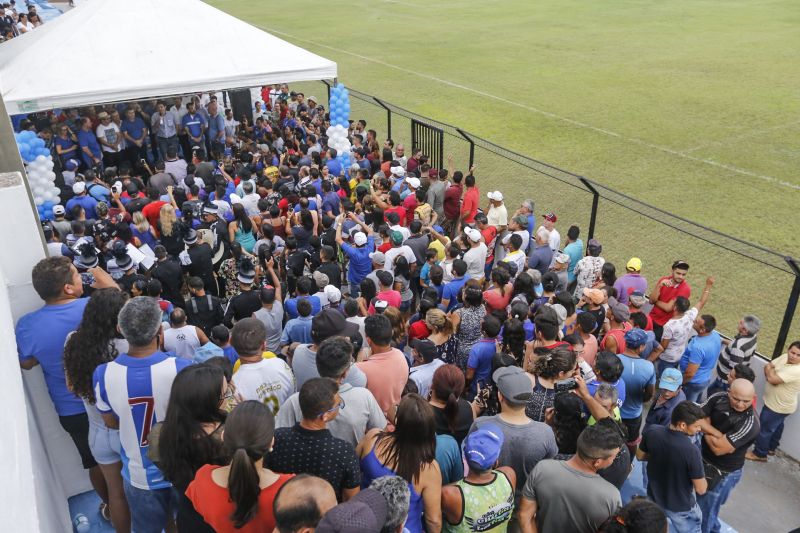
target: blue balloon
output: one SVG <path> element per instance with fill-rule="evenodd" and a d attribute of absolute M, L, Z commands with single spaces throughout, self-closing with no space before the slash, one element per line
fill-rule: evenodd
<path fill-rule="evenodd" d="M 45 201 L 41 204 L 47 209 L 51 209 L 54 207 L 55 203 L 51 200 L 46 200 L 48 201 Z"/>
<path fill-rule="evenodd" d="M 51 220 L 54 218 L 54 214 L 52 209 L 49 209 L 44 212 L 44 218 Z"/>

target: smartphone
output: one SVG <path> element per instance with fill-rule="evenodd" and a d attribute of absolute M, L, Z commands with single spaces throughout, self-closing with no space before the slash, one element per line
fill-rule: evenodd
<path fill-rule="evenodd" d="M 555 386 L 554 386 L 556 394 L 566 392 L 568 392 L 577 388 L 577 383 L 574 377 L 563 380 L 555 382 Z"/>

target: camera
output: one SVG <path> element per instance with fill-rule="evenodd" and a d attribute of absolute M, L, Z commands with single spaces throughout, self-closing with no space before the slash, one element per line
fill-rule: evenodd
<path fill-rule="evenodd" d="M 572 377 L 567 379 L 555 382 L 554 386 L 556 394 L 568 392 L 577 388 L 577 383 L 574 377 Z"/>

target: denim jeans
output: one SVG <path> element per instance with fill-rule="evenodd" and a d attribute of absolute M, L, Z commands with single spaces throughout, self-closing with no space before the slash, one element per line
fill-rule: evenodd
<path fill-rule="evenodd" d="M 359 297 L 360 293 L 360 288 L 359 284 L 350 282 L 349 285 L 349 289 L 350 293 L 349 296 L 354 299 Z"/>
<path fill-rule="evenodd" d="M 762 458 L 767 457 L 768 452 L 776 450 L 780 442 L 784 427 L 784 422 L 788 414 L 782 414 L 774 412 L 765 405 L 762 409 L 760 415 L 760 431 L 755 443 L 753 453 Z"/>
<path fill-rule="evenodd" d="M 726 474 L 715 488 L 698 497 L 698 504 L 702 513 L 702 533 L 719 533 L 721 529 L 721 525 L 718 518 L 719 512 L 721 508 L 726 502 L 729 496 L 742 477 L 743 470 L 741 469 Z"/>
<path fill-rule="evenodd" d="M 702 513 L 698 504 L 696 502 L 692 509 L 687 511 L 679 512 L 664 510 L 670 522 L 670 533 L 700 533 L 702 522 Z"/>
<path fill-rule="evenodd" d="M 127 480 L 123 479 L 124 491 L 129 505 L 132 523 L 132 530 L 138 533 L 160 533 L 164 530 L 169 518 L 173 517 L 178 505 L 176 493 L 171 487 L 152 490 L 145 490 L 132 486 Z"/>
<path fill-rule="evenodd" d="M 683 390 L 687 400 L 692 402 L 699 403 L 700 399 L 703 395 L 705 391 L 708 387 L 708 382 L 703 383 L 687 383 L 683 385 Z"/>
<path fill-rule="evenodd" d="M 680 361 L 670 362 L 665 361 L 660 358 L 657 363 L 657 378 L 660 378 L 661 375 L 666 368 L 678 368 Z"/>
<path fill-rule="evenodd" d="M 707 391 L 707 397 L 708 397 L 715 393 L 723 391 L 726 392 L 729 390 L 729 386 L 726 380 L 722 380 L 720 377 L 716 377 L 708 388 Z"/>
<path fill-rule="evenodd" d="M 179 146 L 177 134 L 173 136 L 168 138 L 157 136 L 157 143 L 159 152 L 159 156 L 161 160 L 165 160 L 167 152 L 170 148 L 174 149 L 177 153 Z"/>

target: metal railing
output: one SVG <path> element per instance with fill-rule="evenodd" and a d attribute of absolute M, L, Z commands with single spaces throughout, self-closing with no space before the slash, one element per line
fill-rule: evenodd
<path fill-rule="evenodd" d="M 632 255 L 641 258 L 648 277 L 665 274 L 674 259 L 684 259 L 691 265 L 690 275 L 696 284 L 702 281 L 694 277 L 696 272 L 718 277 L 709 307 L 717 319 L 720 331 L 735 332 L 740 318 L 746 314 L 755 314 L 763 321 L 758 343 L 763 347 L 772 346 L 772 357 L 782 354 L 790 334 L 800 339 L 800 327 L 792 328 L 792 320 L 800 300 L 800 260 L 697 223 L 592 180 L 514 151 L 459 128 L 418 114 L 349 87 L 351 102 L 351 118 L 367 120 L 367 129 L 376 129 L 382 146 L 382 131 L 397 144 L 411 144 L 412 123 L 421 123 L 444 131 L 444 152 L 468 167 L 476 166 L 475 175 L 482 190 L 500 189 L 504 194 L 510 213 L 516 209 L 510 200 L 535 199 L 538 217 L 546 211 L 556 211 L 564 236 L 567 224 L 587 228 L 587 238 L 597 238 L 603 245 L 603 257 L 617 266 L 618 275 L 624 274 L 624 266 Z"/>

